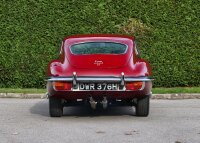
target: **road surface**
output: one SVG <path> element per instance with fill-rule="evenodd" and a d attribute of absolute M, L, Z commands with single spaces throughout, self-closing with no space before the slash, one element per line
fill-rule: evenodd
<path fill-rule="evenodd" d="M 112 107 L 104 111 L 100 111 L 92 112 L 84 107 L 64 107 L 64 116 L 60 118 L 51 118 L 48 114 L 48 99 L 6 99 L 0 98 L 0 143 L 78 143 L 151 143 L 200 143 L 200 100 L 195 99 L 181 100 L 151 100 L 150 116 L 146 117 L 136 117 L 135 114 L 134 108 L 128 107 Z"/>

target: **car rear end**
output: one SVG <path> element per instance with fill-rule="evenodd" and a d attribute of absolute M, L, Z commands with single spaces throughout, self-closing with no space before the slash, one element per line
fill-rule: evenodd
<path fill-rule="evenodd" d="M 149 66 L 147 62 L 143 60 L 137 59 L 134 49 L 135 45 L 133 39 L 122 37 L 118 37 L 104 36 L 96 37 L 90 36 L 92 37 L 78 37 L 65 39 L 62 49 L 64 57 L 62 62 L 52 62 L 49 66 L 50 72 L 51 74 L 47 81 L 47 87 L 50 99 L 50 108 L 54 108 L 53 104 L 54 100 L 59 102 L 55 102 L 57 110 L 59 106 L 59 112 L 55 112 L 55 110 L 50 111 L 51 116 L 61 116 L 61 108 L 69 103 L 74 103 L 80 101 L 85 101 L 89 103 L 93 109 L 96 109 L 97 103 L 100 103 L 105 110 L 109 104 L 116 103 L 116 101 L 120 101 L 129 105 L 138 105 L 139 101 L 145 99 L 146 106 L 149 106 L 149 97 L 151 96 L 152 80 L 150 77 L 150 70 Z M 138 114 L 136 108 L 136 115 L 147 116 L 149 109 L 145 109 L 145 111 L 138 111 Z"/>

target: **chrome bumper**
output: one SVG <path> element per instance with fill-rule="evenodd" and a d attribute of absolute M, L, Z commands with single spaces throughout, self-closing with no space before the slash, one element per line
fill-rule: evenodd
<path fill-rule="evenodd" d="M 46 81 L 52 82 L 55 81 L 71 81 L 76 80 L 78 82 L 92 82 L 90 81 L 95 82 L 121 82 L 122 80 L 122 78 L 118 77 L 76 77 L 75 79 L 72 77 L 49 77 Z M 153 81 L 154 79 L 147 77 L 124 77 L 124 81 L 126 82 L 137 81 Z"/>
<path fill-rule="evenodd" d="M 119 87 L 118 91 L 124 91 L 126 90 L 125 83 L 128 82 L 140 81 L 143 82 L 142 88 L 139 90 L 143 90 L 145 86 L 145 82 L 146 82 L 150 81 L 155 80 L 149 77 L 125 77 L 123 73 L 121 77 L 77 77 L 74 73 L 72 77 L 50 77 L 46 80 L 49 82 L 60 81 L 68 82 L 72 82 L 73 86 L 73 91 L 80 91 L 79 88 L 78 83 L 88 83 L 92 82 L 93 83 L 97 82 L 98 84 L 98 82 L 111 83 L 119 83 Z"/>
<path fill-rule="evenodd" d="M 125 77 L 124 73 L 122 71 L 121 76 L 122 77 L 105 77 L 107 76 L 103 77 L 102 76 L 100 77 L 95 77 L 77 76 L 75 71 L 74 73 L 73 71 L 73 76 L 69 77 L 50 77 L 46 80 L 49 82 L 60 81 L 72 82 L 73 84 L 73 88 L 75 89 L 79 88 L 77 86 L 77 82 L 107 82 L 120 83 L 121 88 L 124 89 L 125 87 L 125 82 L 141 81 L 143 82 L 152 81 L 153 79 L 149 77 Z"/>
<path fill-rule="evenodd" d="M 143 82 L 142 88 L 139 90 L 143 90 L 145 86 L 145 82 L 148 82 L 153 80 L 155 80 L 150 77 L 125 77 L 123 72 L 121 73 L 121 77 L 116 77 L 100 76 L 102 77 L 96 76 L 97 77 L 91 76 L 77 76 L 75 72 L 74 71 L 73 76 L 67 77 L 50 77 L 45 80 L 48 82 L 61 81 L 68 82 L 72 82 L 72 87 L 73 91 L 79 91 L 79 87 L 78 84 L 81 83 L 96 83 L 100 82 L 109 83 L 119 83 L 119 89 L 120 91 L 124 91 L 126 90 L 125 83 L 128 82 L 140 81 Z"/>

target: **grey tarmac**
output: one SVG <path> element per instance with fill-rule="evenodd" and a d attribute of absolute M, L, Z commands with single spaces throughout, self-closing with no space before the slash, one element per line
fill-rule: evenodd
<path fill-rule="evenodd" d="M 32 99 L 0 98 L 0 143 L 78 143 L 200 143 L 200 99 L 168 100 L 151 100 L 150 113 L 149 117 L 136 117 L 134 108 L 130 107 L 111 107 L 106 110 L 102 110 L 92 111 L 84 106 L 76 107 L 64 107 L 64 116 L 60 118 L 50 118 L 48 112 L 48 99 Z"/>

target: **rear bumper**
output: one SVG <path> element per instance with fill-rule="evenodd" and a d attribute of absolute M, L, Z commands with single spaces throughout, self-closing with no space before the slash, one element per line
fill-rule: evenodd
<path fill-rule="evenodd" d="M 47 89 L 50 96 L 55 96 L 59 98 L 63 98 L 67 100 L 83 99 L 87 99 L 89 97 L 97 98 L 100 99 L 104 97 L 105 96 L 109 99 L 130 99 L 143 97 L 149 95 L 151 95 L 152 83 L 153 78 L 152 80 L 150 77 L 124 77 L 122 74 L 122 77 L 76 77 L 76 75 L 75 75 L 71 77 L 51 77 L 47 79 Z M 52 83 L 55 81 L 64 81 L 71 82 L 73 83 L 73 87 L 75 87 L 77 83 L 86 82 L 88 83 L 93 82 L 107 82 L 111 83 L 115 82 L 121 84 L 122 86 L 125 85 L 126 82 L 137 81 L 142 81 L 144 82 L 144 86 L 141 90 L 133 91 L 120 90 L 118 91 L 102 91 L 97 90 L 85 91 L 74 90 L 68 91 L 58 91 L 54 90 L 53 85 Z"/>
<path fill-rule="evenodd" d="M 92 82 L 90 81 L 95 82 L 121 82 L 123 79 L 125 82 L 138 81 L 150 81 L 155 80 L 150 77 L 123 77 L 125 76 L 119 77 L 80 77 L 72 76 L 70 77 L 51 77 L 47 78 L 48 83 L 49 82 L 56 81 L 70 81 L 68 82 L 76 80 L 78 82 Z"/>

